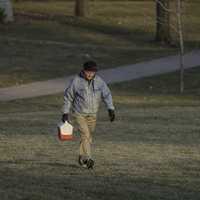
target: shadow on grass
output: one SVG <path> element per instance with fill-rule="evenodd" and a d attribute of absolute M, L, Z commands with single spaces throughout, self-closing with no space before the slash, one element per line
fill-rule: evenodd
<path fill-rule="evenodd" d="M 70 172 L 73 172 L 68 168 L 65 170 L 69 173 L 61 174 L 53 169 L 51 174 L 32 173 L 29 171 L 17 169 L 1 168 L 0 172 L 1 178 L 0 182 L 1 186 L 0 192 L 1 194 L 1 200 L 6 200 L 11 199 L 20 200 L 25 199 L 29 200 L 36 199 L 48 200 L 77 199 L 87 199 L 118 200 L 124 199 L 131 200 L 158 200 L 162 199 L 169 200 L 174 200 L 187 199 L 198 200 L 200 196 L 199 191 L 194 182 L 190 186 L 182 179 L 177 180 L 151 176 L 143 177 L 134 177 L 129 175 L 128 172 L 122 176 L 116 174 L 113 176 L 109 175 L 105 176 L 99 172 L 93 172 L 85 170 L 81 171 L 77 171 L 71 175 Z"/>
<path fill-rule="evenodd" d="M 32 160 L 26 159 L 27 160 L 23 159 L 19 159 L 21 160 L 8 160 L 2 161 L 1 159 L 0 164 L 1 165 L 20 165 L 33 164 L 34 166 L 36 165 L 43 166 L 58 167 L 67 167 L 76 169 L 81 167 L 77 166 L 79 165 L 71 164 L 65 164 L 57 162 L 44 162 L 36 160 Z"/>
<path fill-rule="evenodd" d="M 53 15 L 41 13 L 24 13 L 18 12 L 15 14 L 19 21 L 22 17 L 26 19 L 41 20 L 46 20 L 55 21 L 64 25 L 64 24 L 72 27 L 88 31 L 94 33 L 98 33 L 108 35 L 117 39 L 122 39 L 126 41 L 128 41 L 136 45 L 142 45 L 140 44 L 146 45 L 144 44 L 148 45 L 148 43 L 152 44 L 155 42 L 153 37 L 154 37 L 152 33 L 150 32 L 146 32 L 142 30 L 138 29 L 128 29 L 128 28 L 117 25 L 111 24 L 106 24 L 106 23 L 96 19 L 86 18 L 80 18 L 72 16 L 58 15 Z"/>
<path fill-rule="evenodd" d="M 91 32 L 104 34 L 109 35 L 116 38 L 117 39 L 122 38 L 120 39 L 124 39 L 137 45 L 143 43 L 145 44 L 151 38 L 152 41 L 152 35 L 153 37 L 152 33 L 143 31 L 138 29 L 130 29 L 116 25 L 107 24 L 102 22 L 98 20 L 87 19 L 72 17 L 67 17 L 64 19 L 66 19 L 64 23 L 71 26 L 80 28 L 91 31 Z M 138 37 L 140 37 L 140 40 L 138 40 Z"/>
<path fill-rule="evenodd" d="M 65 24 L 74 28 L 78 28 L 81 29 L 95 33 L 99 33 L 111 36 L 116 38 L 117 39 L 122 39 L 126 41 L 128 41 L 134 44 L 135 45 L 151 45 L 167 47 L 174 49 L 177 49 L 178 46 L 173 41 L 171 45 L 164 44 L 158 43 L 155 40 L 155 31 L 145 31 L 137 28 L 129 28 L 125 27 L 115 24 L 109 24 L 104 22 L 97 19 L 85 18 L 80 18 L 72 16 L 68 16 L 59 14 L 55 14 L 51 15 L 52 14 L 37 13 L 31 12 L 33 13 L 21 12 L 16 12 L 15 15 L 18 20 L 19 19 L 21 18 L 39 20 L 44 20 L 55 21 L 62 24 Z M 190 39 L 185 41 L 185 46 L 190 50 L 195 48 L 199 48 L 200 44 L 200 41 L 198 41 Z M 134 23 L 133 26 L 134 27 Z"/>

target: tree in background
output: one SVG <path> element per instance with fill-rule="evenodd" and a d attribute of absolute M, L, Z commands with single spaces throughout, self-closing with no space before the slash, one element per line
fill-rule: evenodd
<path fill-rule="evenodd" d="M 1 20 L 5 23 L 14 21 L 13 13 L 12 4 L 10 0 L 1 0 L 0 3 L 0 9 L 2 14 L 0 15 L 2 15 L 2 19 Z"/>
<path fill-rule="evenodd" d="M 156 41 L 161 42 L 166 44 L 170 44 L 171 43 L 170 28 L 170 11 L 169 13 L 170 7 L 170 0 L 156 0 Z"/>
<path fill-rule="evenodd" d="M 89 14 L 89 0 L 75 0 L 75 16 L 82 17 L 87 17 Z"/>
<path fill-rule="evenodd" d="M 179 42 L 179 46 L 180 62 L 180 92 L 183 93 L 184 91 L 184 43 L 183 34 L 182 17 L 183 13 L 182 10 L 183 4 L 182 6 L 182 1 L 180 0 L 176 0 L 176 7 L 177 23 L 178 34 Z"/>
<path fill-rule="evenodd" d="M 155 0 L 156 2 L 156 25 L 157 23 L 156 30 L 156 40 L 163 43 L 167 44 L 171 44 L 172 40 L 171 34 L 170 33 L 170 29 L 172 29 L 178 37 L 179 48 L 180 62 L 179 60 L 180 70 L 180 93 L 183 93 L 184 89 L 184 46 L 183 31 L 182 22 L 183 8 L 182 10 L 183 4 L 182 6 L 183 1 L 181 0 L 175 0 L 172 2 L 176 4 L 175 5 L 176 9 L 174 10 L 170 9 L 170 0 Z M 177 25 L 170 23 L 170 17 L 173 17 L 171 16 L 175 16 L 175 20 L 177 23 Z"/>

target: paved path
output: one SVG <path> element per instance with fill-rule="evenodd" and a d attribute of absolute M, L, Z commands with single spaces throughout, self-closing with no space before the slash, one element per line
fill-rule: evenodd
<path fill-rule="evenodd" d="M 130 65 L 114 68 L 112 69 L 102 70 L 98 72 L 101 77 L 108 83 L 113 83 L 127 81 L 144 77 L 166 73 L 175 71 L 179 69 L 179 56 L 170 56 L 164 58 L 156 59 L 151 61 Z M 35 82 L 33 83 L 10 87 L 8 88 L 0 88 L 0 101 L 6 101 L 18 99 L 27 98 L 46 95 L 54 94 L 62 92 L 73 76 L 59 78 L 46 81 Z M 200 51 L 193 51 L 193 52 L 186 54 L 184 58 L 185 64 L 185 68 L 189 68 L 193 67 L 200 66 Z"/>

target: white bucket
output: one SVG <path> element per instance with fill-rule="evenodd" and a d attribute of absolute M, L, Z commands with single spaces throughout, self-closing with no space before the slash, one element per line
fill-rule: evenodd
<path fill-rule="evenodd" d="M 65 123 L 61 122 L 62 123 L 59 123 L 57 127 L 58 127 L 58 138 L 62 141 L 72 140 L 73 138 L 73 126 L 71 124 L 66 121 Z"/>

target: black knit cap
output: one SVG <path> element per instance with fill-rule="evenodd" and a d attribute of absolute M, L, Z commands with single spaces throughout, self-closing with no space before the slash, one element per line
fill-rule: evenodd
<path fill-rule="evenodd" d="M 97 65 L 95 61 L 90 60 L 90 61 L 85 62 L 83 65 L 83 69 L 87 71 L 94 71 L 94 72 L 98 71 Z"/>

